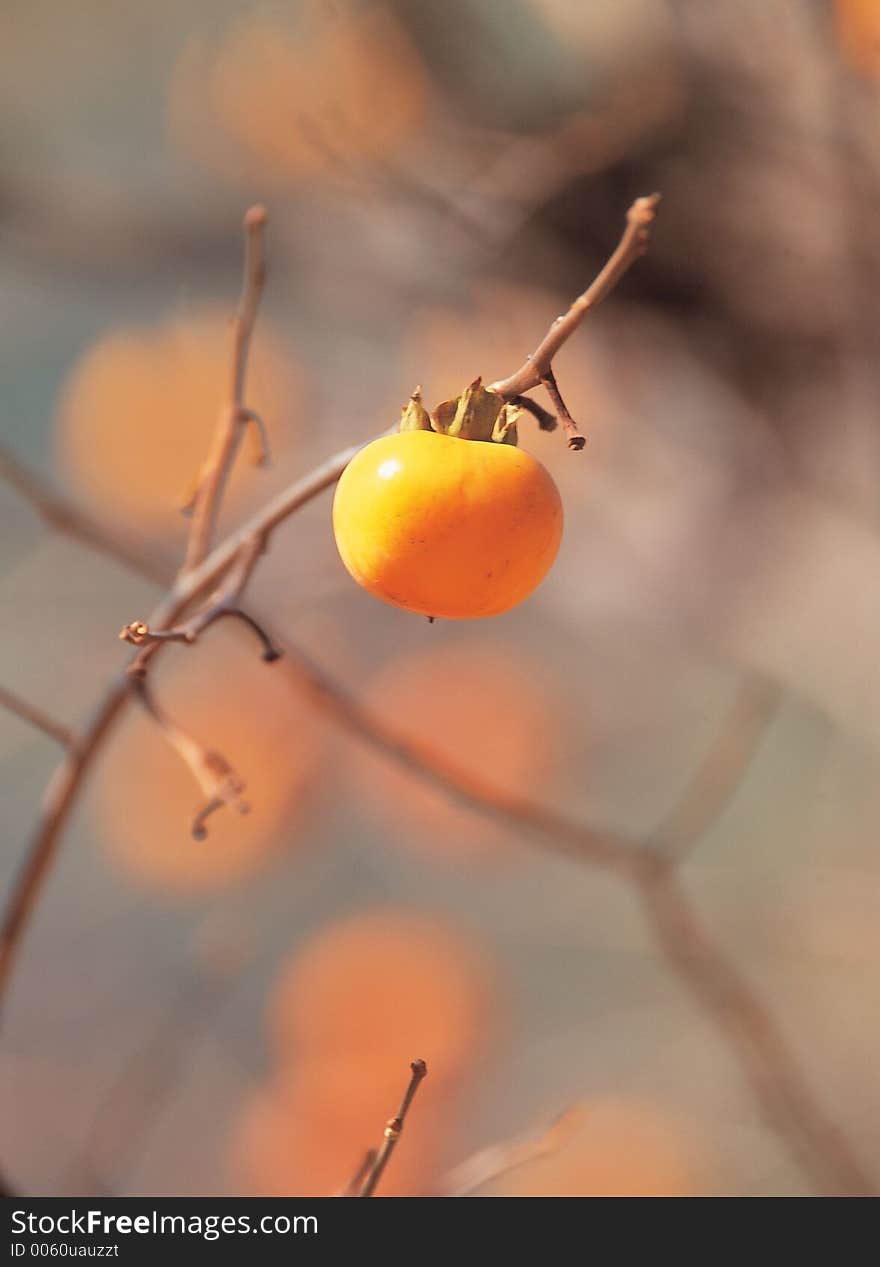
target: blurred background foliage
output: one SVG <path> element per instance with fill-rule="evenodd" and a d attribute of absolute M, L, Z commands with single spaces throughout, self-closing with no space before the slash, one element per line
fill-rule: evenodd
<path fill-rule="evenodd" d="M 694 851 L 688 883 L 715 931 L 774 1010 L 832 1115 L 880 1172 L 880 1111 L 876 1086 L 880 717 L 880 238 L 875 227 L 880 179 L 880 5 L 874 0 L 475 0 L 352 2 L 5 0 L 0 47 L 0 185 L 3 442 L 124 539 L 173 564 L 186 528 L 176 511 L 200 462 L 226 376 L 225 319 L 238 288 L 240 212 L 258 198 L 270 207 L 270 282 L 257 333 L 250 397 L 270 425 L 275 466 L 238 470 L 223 516 L 227 525 L 325 455 L 387 426 L 417 381 L 433 405 L 476 377 L 509 374 L 606 257 L 633 196 L 658 188 L 665 194 L 653 249 L 557 359 L 559 384 L 590 439 L 582 456 L 529 428 L 522 441 L 554 472 L 566 499 L 566 536 L 556 571 L 526 606 L 481 626 L 432 625 L 376 603 L 350 583 L 334 553 L 325 498 L 279 531 L 252 589 L 271 621 L 387 719 L 508 786 L 592 822 L 647 835 L 676 799 L 745 681 L 769 679 L 781 696 L 746 775 Z M 237 633 L 223 628 L 162 662 L 162 700 L 248 778 L 251 816 L 218 815 L 204 844 L 188 839 L 197 789 L 140 715 L 123 721 L 90 785 L 20 960 L 0 1049 L 3 1167 L 27 1193 L 331 1192 L 342 1186 L 398 1101 L 409 1059 L 424 1056 L 432 1071 L 389 1171 L 386 1192 L 431 1191 L 469 1153 L 582 1106 L 560 1147 L 481 1190 L 525 1193 L 795 1193 L 805 1182 L 759 1116 L 714 1031 L 653 956 L 632 900 L 607 877 L 550 858 L 447 803 L 324 723 L 281 664 L 267 669 Z M 125 657 L 114 632 L 152 604 L 151 586 L 43 528 L 13 493 L 2 490 L 2 681 L 73 723 Z M 16 719 L 0 715 L 4 884 L 10 880 L 56 754 Z"/>

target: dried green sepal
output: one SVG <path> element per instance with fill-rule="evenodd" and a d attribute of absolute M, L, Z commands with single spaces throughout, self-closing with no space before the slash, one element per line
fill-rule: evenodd
<path fill-rule="evenodd" d="M 458 403 L 458 397 L 450 400 L 443 402 L 435 408 L 432 414 L 432 426 L 434 431 L 447 435 L 454 419 Z"/>
<path fill-rule="evenodd" d="M 451 436 L 471 440 L 516 443 L 514 419 L 508 412 L 509 408 L 497 393 L 484 387 L 479 377 L 459 396 L 440 404 L 432 414 L 433 427 L 437 432 Z"/>
<path fill-rule="evenodd" d="M 521 411 L 517 406 L 511 403 L 506 403 L 502 408 L 496 419 L 491 438 L 494 442 L 510 444 L 516 447 L 518 440 L 517 421 L 520 415 Z"/>
<path fill-rule="evenodd" d="M 430 416 L 422 403 L 421 388 L 417 386 L 402 411 L 399 429 L 401 432 L 412 430 L 432 430 L 432 424 Z"/>

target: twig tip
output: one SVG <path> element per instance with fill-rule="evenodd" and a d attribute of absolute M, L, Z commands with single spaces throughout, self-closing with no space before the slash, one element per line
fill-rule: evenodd
<path fill-rule="evenodd" d="M 262 204 L 253 204 L 247 211 L 243 219 L 243 225 L 246 230 L 252 230 L 264 227 L 268 219 L 268 213 L 266 207 Z"/>

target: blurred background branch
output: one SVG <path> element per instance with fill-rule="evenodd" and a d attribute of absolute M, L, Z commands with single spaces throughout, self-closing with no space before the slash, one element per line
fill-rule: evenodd
<path fill-rule="evenodd" d="M 570 5 L 564 0 L 450 0 L 449 6 L 297 0 L 290 6 L 120 4 L 98 21 L 42 0 L 14 15 L 4 47 L 0 266 L 14 319 L 7 325 L 5 475 L 56 533 L 39 537 L 14 500 L 4 503 L 4 679 L 67 737 L 68 719 L 90 715 L 49 785 L 26 871 L 1 877 L 18 896 L 6 922 L 5 971 L 41 881 L 56 866 L 7 1004 L 1 1062 L 16 1186 L 48 1191 L 99 1113 L 110 1182 L 125 1189 L 335 1191 L 394 1095 L 393 1071 L 417 1049 L 432 1060 L 432 1092 L 420 1106 L 420 1149 L 390 1166 L 381 1191 L 436 1191 L 453 1160 L 584 1099 L 587 1127 L 488 1181 L 481 1191 L 742 1191 L 869 1191 L 880 1134 L 873 1089 L 877 791 L 880 335 L 873 316 L 880 282 L 877 15 L 863 0 L 706 6 L 692 0 Z M 306 505 L 338 476 L 352 443 L 392 421 L 403 385 L 421 381 L 431 401 L 510 371 L 615 245 L 621 209 L 644 188 L 664 189 L 662 231 L 589 332 L 559 355 L 560 418 L 589 419 L 590 446 L 576 463 L 540 429 L 523 438 L 563 488 L 568 534 L 556 570 L 527 609 L 487 628 L 412 627 L 353 595 L 332 556 L 323 512 Z M 148 686 L 201 746 L 229 752 L 253 793 L 254 814 L 214 819 L 208 849 L 190 845 L 191 785 L 142 709 L 123 712 L 131 681 L 120 672 L 94 712 L 89 704 L 116 667 L 105 635 L 167 587 L 186 540 L 175 502 L 210 450 L 224 380 L 230 224 L 254 195 L 273 205 L 272 284 L 251 354 L 247 400 L 233 428 L 275 463 L 256 483 L 235 463 L 217 521 L 221 544 L 144 624 L 152 634 L 199 629 L 197 649 L 162 656 Z M 175 996 L 183 938 L 208 901 L 257 921 L 263 954 L 198 1040 L 164 1027 L 154 1048 L 143 1003 Z M 266 672 L 241 621 L 209 620 L 254 541 L 303 508 L 249 578 L 248 615 L 288 640 L 287 668 Z M 26 831 L 50 753 L 14 717 L 0 734 L 8 835 Z M 161 1095 L 173 1105 L 115 1177 L 112 1139 L 138 1119 L 134 1068 L 177 1050 Z M 554 852 L 580 844 L 601 864 L 581 885 Z M 526 804 L 541 849 L 520 857 L 510 808 Z M 473 1111 L 481 1050 L 505 1053 Z M 662 860 L 622 886 L 631 853 Z M 517 1041 L 489 1042 L 509 1010 Z M 498 982 L 482 996 L 480 965 L 495 965 Z M 99 569 L 75 543 L 104 552 Z M 688 860 L 686 894 L 672 864 Z"/>

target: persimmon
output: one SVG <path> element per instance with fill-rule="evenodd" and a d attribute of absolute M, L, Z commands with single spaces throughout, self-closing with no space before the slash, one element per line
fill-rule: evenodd
<path fill-rule="evenodd" d="M 431 618 L 472 619 L 500 614 L 519 604 L 541 583 L 555 560 L 562 534 L 562 503 L 553 479 L 538 461 L 515 446 L 513 416 L 500 397 L 475 383 L 459 398 L 441 407 L 430 420 L 416 393 L 405 411 L 400 432 L 373 440 L 352 459 L 338 483 L 333 505 L 333 525 L 338 551 L 347 570 L 365 590 L 393 605 Z"/>
<path fill-rule="evenodd" d="M 560 689 L 549 667 L 524 652 L 498 642 L 462 636 L 395 656 L 364 682 L 360 694 L 370 715 L 457 772 L 472 773 L 500 794 L 552 801 L 559 791 L 559 770 L 564 759 L 566 726 Z M 352 780 L 363 802 L 382 826 L 382 836 L 405 848 L 431 853 L 457 865 L 464 860 L 486 862 L 513 855 L 510 834 L 485 817 L 463 807 L 447 795 L 368 748 L 360 745 L 351 753 Z"/>
<path fill-rule="evenodd" d="M 504 377 L 512 367 L 521 363 L 539 331 L 550 327 L 558 315 L 565 311 L 571 297 L 533 284 L 482 280 L 454 304 L 431 303 L 414 312 L 402 337 L 398 375 L 405 382 L 420 382 L 426 399 L 442 400 L 455 394 L 481 370 L 487 381 Z M 578 340 L 576 346 L 568 344 L 559 355 L 559 369 L 565 385 L 565 398 L 576 418 L 589 419 L 590 470 L 608 442 L 609 419 L 614 415 L 603 385 L 601 342 Z M 565 496 L 569 489 L 578 496 L 585 483 L 581 460 L 572 461 L 559 435 L 529 427 L 527 450 L 547 466 Z M 384 405 L 393 411 L 399 400 L 389 397 Z"/>
<path fill-rule="evenodd" d="M 56 440 L 59 458 L 72 483 L 98 512 L 145 534 L 180 535 L 187 529 L 179 509 L 194 486 L 216 425 L 229 356 L 229 321 L 227 312 L 211 308 L 146 324 L 129 326 L 106 332 L 87 348 L 65 383 L 58 406 Z M 247 402 L 265 419 L 270 435 L 278 433 L 279 422 L 288 415 L 298 379 L 276 331 L 261 320 L 259 339 L 254 342 L 250 379 L 252 394 Z M 243 462 L 232 473 L 229 490 L 235 500 L 241 480 Z"/>
<path fill-rule="evenodd" d="M 211 816 L 206 841 L 192 840 L 191 819 L 205 798 L 192 775 L 152 720 L 138 709 L 124 719 L 100 766 L 89 802 L 90 815 L 109 860 L 129 878 L 149 889 L 184 897 L 226 888 L 252 875 L 294 837 L 302 818 L 309 785 L 320 751 L 321 727 L 292 685 L 287 691 L 276 666 L 266 666 L 243 638 L 219 629 L 206 636 L 196 652 L 184 651 L 159 668 L 154 685 L 155 695 L 170 717 L 207 748 L 221 752 L 244 781 L 250 812 L 242 816 L 229 807 Z"/>

